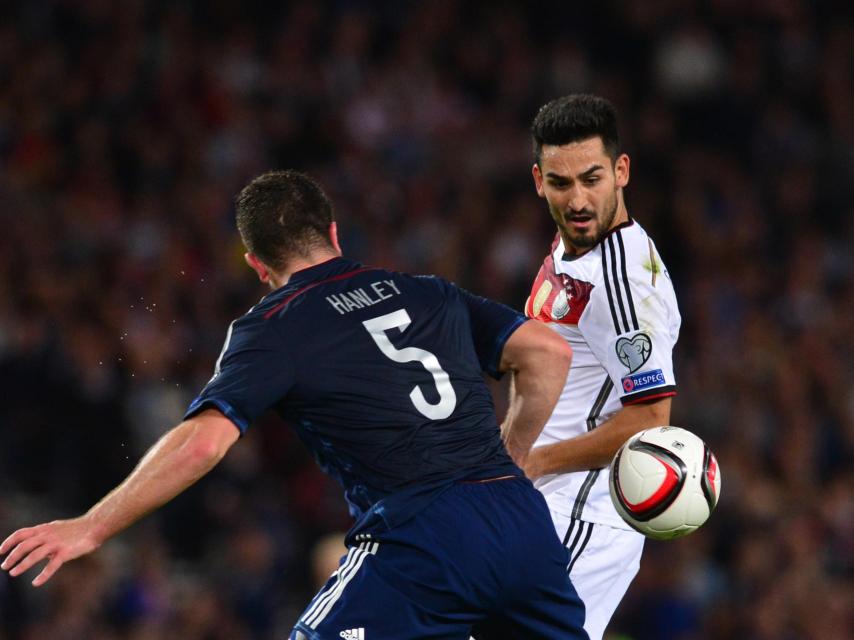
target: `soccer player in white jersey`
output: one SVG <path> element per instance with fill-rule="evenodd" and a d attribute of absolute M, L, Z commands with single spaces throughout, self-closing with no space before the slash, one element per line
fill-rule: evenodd
<path fill-rule="evenodd" d="M 545 199 L 557 229 L 557 237 L 536 278 L 526 305 L 526 314 L 548 324 L 570 344 L 575 354 L 560 400 L 529 456 L 525 470 L 547 499 L 558 535 L 570 551 L 569 575 L 587 609 L 585 627 L 592 640 L 599 640 L 638 569 L 644 540 L 618 516 L 608 494 L 608 466 L 618 447 L 639 430 L 669 424 L 672 395 L 676 395 L 672 356 L 681 321 L 672 284 L 654 242 L 627 211 L 623 193 L 630 177 L 630 158 L 620 151 L 615 108 L 605 99 L 589 95 L 571 95 L 551 101 L 540 109 L 532 124 L 535 158 L 533 177 L 538 195 Z"/>

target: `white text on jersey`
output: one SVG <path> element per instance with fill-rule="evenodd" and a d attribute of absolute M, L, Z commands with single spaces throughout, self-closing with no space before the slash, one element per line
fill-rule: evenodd
<path fill-rule="evenodd" d="M 331 294 L 325 298 L 339 314 L 343 315 L 353 310 L 369 307 L 401 293 L 393 280 L 382 280 L 371 283 L 368 287 L 362 287 L 338 294 Z"/>

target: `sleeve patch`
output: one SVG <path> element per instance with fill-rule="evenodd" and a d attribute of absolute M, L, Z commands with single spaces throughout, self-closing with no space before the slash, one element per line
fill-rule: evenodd
<path fill-rule="evenodd" d="M 652 352 L 652 341 L 649 335 L 645 333 L 638 333 L 630 339 L 623 337 L 618 339 L 615 345 L 615 349 L 618 357 L 621 363 L 628 368 L 630 374 L 639 370 L 649 359 Z"/>
<path fill-rule="evenodd" d="M 661 368 L 628 375 L 622 378 L 621 382 L 625 393 L 629 394 L 638 392 L 646 389 L 663 386 L 668 382 Z"/>

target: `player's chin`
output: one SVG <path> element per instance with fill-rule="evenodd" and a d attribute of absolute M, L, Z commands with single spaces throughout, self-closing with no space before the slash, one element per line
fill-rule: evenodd
<path fill-rule="evenodd" d="M 580 232 L 570 230 L 568 234 L 573 245 L 580 248 L 590 248 L 597 244 L 601 237 L 599 233 L 596 230 L 593 229 Z"/>

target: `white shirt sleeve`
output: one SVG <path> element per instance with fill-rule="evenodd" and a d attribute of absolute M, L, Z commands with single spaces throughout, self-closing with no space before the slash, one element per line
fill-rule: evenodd
<path fill-rule="evenodd" d="M 654 264 L 650 266 L 650 252 L 646 256 L 627 254 L 619 234 L 612 234 L 602 243 L 603 259 L 603 277 L 592 292 L 590 302 L 579 320 L 578 327 L 593 352 L 608 372 L 624 405 L 640 401 L 675 395 L 676 385 L 673 369 L 672 352 L 678 337 L 681 321 L 672 284 L 656 252 L 654 256 Z"/>

